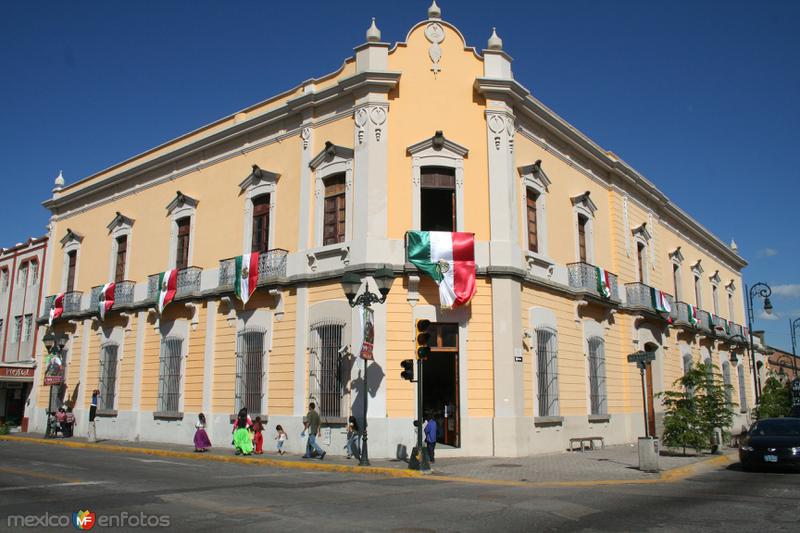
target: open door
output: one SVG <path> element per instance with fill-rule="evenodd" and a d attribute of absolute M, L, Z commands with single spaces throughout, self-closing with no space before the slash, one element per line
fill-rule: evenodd
<path fill-rule="evenodd" d="M 426 413 L 431 413 L 437 423 L 437 443 L 455 447 L 460 447 L 459 369 L 458 352 L 459 341 L 457 324 L 437 323 L 432 323 L 429 330 L 431 334 L 430 344 L 431 348 L 430 356 L 423 364 L 423 408 Z"/>

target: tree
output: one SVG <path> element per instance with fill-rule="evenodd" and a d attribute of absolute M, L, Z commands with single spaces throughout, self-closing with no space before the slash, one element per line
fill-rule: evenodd
<path fill-rule="evenodd" d="M 758 419 L 775 417 L 788 416 L 791 409 L 791 396 L 788 388 L 779 381 L 774 375 L 770 375 L 767 380 L 761 393 L 758 409 Z"/>
<path fill-rule="evenodd" d="M 703 363 L 697 363 L 680 378 L 674 382 L 674 390 L 664 392 L 660 395 L 665 408 L 664 429 L 662 440 L 666 446 L 683 448 L 685 454 L 686 448 L 692 448 L 698 451 L 707 446 L 715 451 L 717 445 L 714 438 L 715 429 L 719 428 L 724 432 L 733 423 L 733 410 L 734 404 L 728 401 L 731 394 L 732 386 L 723 383 L 715 365 L 708 366 Z"/>
<path fill-rule="evenodd" d="M 699 367 L 691 367 L 683 376 L 674 382 L 674 389 L 660 394 L 662 403 L 665 407 L 664 428 L 662 436 L 662 441 L 667 447 L 682 448 L 685 456 L 687 447 L 698 451 L 703 448 L 706 441 L 706 435 L 698 406 L 696 391 L 701 384 L 706 379 L 705 370 Z"/>

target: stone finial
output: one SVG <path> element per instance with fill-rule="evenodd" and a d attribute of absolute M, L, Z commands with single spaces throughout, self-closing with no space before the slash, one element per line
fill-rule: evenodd
<path fill-rule="evenodd" d="M 373 16 L 371 24 L 366 33 L 366 38 L 367 42 L 380 42 L 381 38 L 381 32 L 377 27 L 375 22 L 375 18 Z"/>
<path fill-rule="evenodd" d="M 733 251 L 738 252 L 738 246 L 736 242 L 732 238 L 730 245 L 730 249 Z"/>
<path fill-rule="evenodd" d="M 492 34 L 488 40 L 487 46 L 489 50 L 495 50 L 499 51 L 502 50 L 502 39 L 500 39 L 496 32 L 496 28 L 493 27 Z"/>
<path fill-rule="evenodd" d="M 65 183 L 65 180 L 64 180 L 62 171 L 59 171 L 59 175 L 55 178 L 53 192 L 55 192 L 60 191 L 63 187 Z"/>
<path fill-rule="evenodd" d="M 441 10 L 437 4 L 435 0 L 433 0 L 432 4 L 428 9 L 428 15 L 429 19 L 441 19 Z"/>

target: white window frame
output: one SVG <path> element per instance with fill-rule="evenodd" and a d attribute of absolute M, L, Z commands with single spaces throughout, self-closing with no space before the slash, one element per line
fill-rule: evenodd
<path fill-rule="evenodd" d="M 352 239 L 353 199 L 353 164 L 354 150 L 327 142 L 325 147 L 309 164 L 314 176 L 314 235 L 313 244 L 315 248 L 323 247 L 325 191 L 325 179 L 338 174 L 345 174 L 345 235 L 344 242 L 330 245 L 330 247 L 339 248 Z"/>
<path fill-rule="evenodd" d="M 650 279 L 649 267 L 651 262 L 651 252 L 652 236 L 647 227 L 647 223 L 642 223 L 641 225 L 631 230 L 636 252 L 635 258 L 636 266 L 641 268 L 643 279 L 639 280 L 643 284 L 649 285 Z M 639 266 L 638 249 L 638 245 L 641 244 L 643 248 L 643 256 L 642 258 L 643 264 Z"/>
<path fill-rule="evenodd" d="M 29 285 L 34 286 L 38 284 L 40 279 L 40 266 L 38 258 L 33 258 L 28 262 L 29 266 L 29 275 L 28 273 L 29 281 Z"/>
<path fill-rule="evenodd" d="M 17 270 L 17 281 L 16 285 L 19 287 L 25 287 L 28 285 L 29 275 L 29 261 L 25 260 L 20 265 Z"/>
<path fill-rule="evenodd" d="M 99 381 L 104 381 L 107 376 L 103 376 L 103 372 L 107 372 L 107 361 L 103 361 L 106 357 L 106 349 L 110 346 L 116 347 L 115 375 L 114 373 L 113 390 L 114 393 L 112 406 L 103 406 L 103 409 L 116 411 L 119 399 L 119 390 L 120 374 L 122 355 L 122 347 L 118 342 L 109 339 L 101 345 L 99 353 Z M 103 391 L 101 388 L 101 395 Z"/>
<path fill-rule="evenodd" d="M 675 297 L 675 301 L 684 301 L 682 298 L 684 291 L 682 280 L 683 272 L 683 266 L 684 257 L 681 252 L 681 247 L 679 247 L 669 254 L 670 263 L 673 268 L 672 274 L 673 278 L 673 288 L 676 292 Z"/>
<path fill-rule="evenodd" d="M 33 318 L 32 314 L 24 314 L 23 317 L 23 328 L 22 342 L 24 343 L 30 341 L 33 335 Z"/>
<path fill-rule="evenodd" d="M 253 165 L 252 172 L 239 185 L 240 193 L 244 198 L 242 254 L 251 253 L 252 249 L 253 209 L 254 211 L 253 200 L 263 195 L 269 194 L 269 216 L 268 249 L 273 249 L 275 245 L 275 210 L 277 203 L 277 184 L 280 174 L 261 169 L 258 165 Z"/>
<path fill-rule="evenodd" d="M 720 278 L 717 270 L 709 279 L 712 289 L 712 300 L 713 312 L 715 316 L 720 316 L 719 295 L 719 290 Z"/>
<path fill-rule="evenodd" d="M 735 303 L 734 299 L 735 291 L 735 286 L 732 281 L 730 284 L 726 286 L 726 292 L 728 296 L 728 320 L 735 321 Z"/>
<path fill-rule="evenodd" d="M 541 159 L 533 164 L 519 167 L 521 195 L 520 234 L 520 241 L 523 245 L 523 249 L 529 259 L 539 259 L 549 263 L 553 263 L 548 258 L 547 217 L 547 197 L 551 181 L 541 167 Z M 537 192 L 536 207 L 536 219 L 538 252 L 529 251 L 527 211 L 527 192 L 529 188 Z"/>
<path fill-rule="evenodd" d="M 437 132 L 433 137 L 424 140 L 408 147 L 407 152 L 412 158 L 412 230 L 421 230 L 421 169 L 425 167 L 441 167 L 453 169 L 455 174 L 456 220 L 456 231 L 463 232 L 465 227 L 464 184 L 464 157 L 469 153 L 468 149 L 444 137 L 441 132 Z"/>
<path fill-rule="evenodd" d="M 178 220 L 188 217 L 190 219 L 189 248 L 187 266 L 192 266 L 193 262 L 193 252 L 195 243 L 196 215 L 198 201 L 179 192 L 178 192 L 172 202 L 167 206 L 167 210 L 170 221 L 170 232 L 168 269 L 176 268 L 177 254 Z"/>
<path fill-rule="evenodd" d="M 703 309 L 703 302 L 702 279 L 703 270 L 699 260 L 692 268 L 693 280 L 694 284 L 695 302 L 697 309 Z"/>
<path fill-rule="evenodd" d="M 117 212 L 117 215 L 107 227 L 111 241 L 111 251 L 109 259 L 109 269 L 108 280 L 114 280 L 116 273 L 116 261 L 118 249 L 118 240 L 121 236 L 126 238 L 126 254 L 123 279 L 129 279 L 129 273 L 133 243 L 132 240 L 132 228 L 135 221 Z"/>
<path fill-rule="evenodd" d="M 579 224 L 579 216 L 583 216 L 587 218 L 586 227 L 586 263 L 596 265 L 594 239 L 594 220 L 597 207 L 591 199 L 589 191 L 584 193 L 570 198 L 573 206 L 573 227 L 574 245 L 575 261 L 580 263 Z"/>
<path fill-rule="evenodd" d="M 65 237 L 61 239 L 63 260 L 62 265 L 62 271 L 61 292 L 65 292 L 67 287 L 67 281 L 69 269 L 69 254 L 74 251 L 76 252 L 76 260 L 74 278 L 74 290 L 78 290 L 78 283 L 80 270 L 81 254 L 80 250 L 83 238 L 84 237 L 68 229 Z"/>

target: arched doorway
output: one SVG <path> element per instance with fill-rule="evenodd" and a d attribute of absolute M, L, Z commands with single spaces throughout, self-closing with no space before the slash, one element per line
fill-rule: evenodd
<path fill-rule="evenodd" d="M 653 361 L 648 361 L 646 364 L 646 384 L 647 390 L 646 394 L 647 402 L 647 432 L 650 437 L 657 435 L 656 434 L 655 401 L 656 401 L 654 388 L 653 367 Z M 644 343 L 644 351 L 649 352 L 658 353 L 659 346 L 657 344 L 650 342 Z"/>

